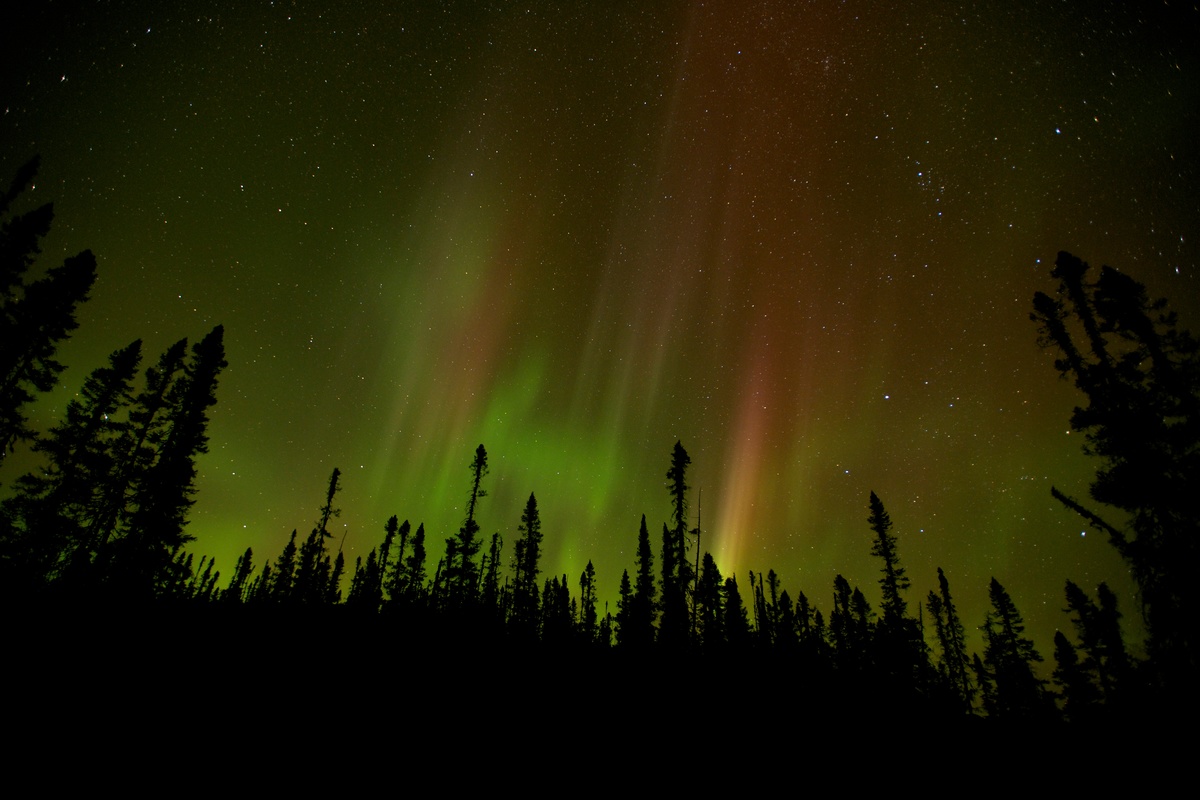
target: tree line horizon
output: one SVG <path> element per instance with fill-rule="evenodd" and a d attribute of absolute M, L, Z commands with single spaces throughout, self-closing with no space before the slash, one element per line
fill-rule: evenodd
<path fill-rule="evenodd" d="M 527 498 L 510 557 L 498 532 L 485 541 L 476 514 L 487 493 L 488 453 L 480 443 L 471 461 L 462 523 L 435 564 L 428 553 L 424 524 L 390 517 L 379 545 L 351 565 L 329 545 L 342 473 L 334 468 L 315 525 L 303 540 L 296 529 L 280 553 L 259 563 L 247 547 L 224 585 L 212 559 L 188 552 L 187 515 L 196 495 L 196 457 L 208 450 L 207 426 L 225 356 L 220 324 L 192 346 L 183 338 L 143 370 L 140 339 L 117 351 L 88 376 L 58 423 L 43 434 L 32 429 L 25 412 L 64 370 L 54 353 L 78 326 L 74 316 L 96 280 L 96 258 L 87 250 L 33 279 L 28 276 L 54 216 L 50 203 L 19 215 L 9 209 L 37 174 L 37 158 L 24 165 L 0 200 L 0 464 L 19 443 L 42 457 L 45 467 L 20 476 L 0 499 L 0 590 L 10 614 L 41 610 L 62 614 L 95 607 L 144 607 L 172 613 L 192 611 L 248 620 L 265 614 L 299 619 L 334 614 L 348 625 L 389 625 L 425 640 L 477 641 L 510 648 L 558 647 L 584 651 L 719 658 L 776 657 L 849 687 L 865 685 L 934 713 L 1008 718 L 1085 720 L 1132 714 L 1138 709 L 1195 696 L 1197 591 L 1184 568 L 1196 554 L 1200 515 L 1187 493 L 1200 482 L 1200 347 L 1161 300 L 1149 300 L 1141 284 L 1106 265 L 1093 280 L 1086 262 L 1061 251 L 1049 275 L 1059 283 L 1055 295 L 1036 293 L 1031 315 L 1042 345 L 1057 352 L 1056 369 L 1089 400 L 1071 418 L 1099 465 L 1089 493 L 1106 515 L 1053 488 L 1053 496 L 1109 540 L 1132 570 L 1148 635 L 1146 659 L 1132 657 L 1121 634 L 1119 600 L 1104 582 L 1087 591 L 1067 579 L 1063 595 L 1075 637 L 1055 633 L 1051 678 L 1041 677 L 1042 654 L 1024 633 L 1024 620 L 1006 589 L 992 577 L 981 652 L 972 652 L 946 574 L 938 567 L 938 586 L 910 607 L 910 584 L 883 500 L 870 492 L 867 521 L 879 569 L 877 606 L 838 573 L 827 615 L 801 590 L 793 598 L 774 571 L 747 574 L 748 602 L 736 576 L 723 574 L 688 520 L 690 456 L 678 441 L 665 476 L 672 511 L 655 547 L 642 514 L 634 564 L 620 576 L 616 608 L 601 607 L 591 560 L 577 580 L 543 572 L 541 523 L 535 492 Z"/>

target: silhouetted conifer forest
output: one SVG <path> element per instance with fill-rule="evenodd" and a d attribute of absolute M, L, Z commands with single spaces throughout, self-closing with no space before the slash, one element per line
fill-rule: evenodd
<path fill-rule="evenodd" d="M 991 609 L 981 621 L 960 616 L 951 576 L 938 569 L 938 586 L 912 587 L 883 497 L 863 498 L 863 523 L 879 566 L 878 586 L 854 586 L 837 574 L 824 586 L 789 587 L 775 571 L 723 574 L 690 517 L 689 455 L 681 442 L 663 456 L 665 487 L 672 512 L 655 541 L 646 518 L 627 534 L 636 558 L 622 575 L 546 574 L 537 496 L 530 493 L 512 544 L 482 534 L 480 517 L 488 492 L 489 454 L 482 443 L 463 461 L 461 527 L 443 542 L 430 542 L 419 517 L 381 519 L 378 546 L 348 564 L 330 533 L 344 476 L 333 468 L 310 531 L 295 530 L 281 553 L 244 552 L 234 565 L 219 565 L 188 550 L 187 514 L 195 499 L 196 457 L 208 447 L 207 427 L 225 362 L 221 326 L 153 355 L 133 341 L 92 372 L 57 424 L 40 434 L 28 422 L 27 411 L 57 380 L 56 348 L 72 331 L 96 275 L 96 260 L 86 251 L 33 277 L 32 267 L 54 213 L 49 205 L 19 214 L 11 206 L 38 170 L 36 160 L 23 168 L 0 200 L 0 458 L 24 446 L 41 456 L 43 466 L 5 487 L 0 512 L 0 582 L 10 646 L 21 649 L 32 670 L 60 676 L 86 662 L 88 692 L 104 693 L 116 679 L 169 694 L 182 673 L 203 674 L 232 691 L 251 673 L 278 681 L 279 697 L 306 697 L 348 678 L 372 674 L 379 709 L 411 721 L 416 713 L 466 714 L 482 722 L 547 712 L 564 696 L 601 714 L 644 707 L 647 697 L 674 694 L 705 707 L 714 674 L 746 708 L 794 710 L 813 718 L 842 716 L 1093 721 L 1133 718 L 1194 701 L 1199 587 L 1189 568 L 1197 563 L 1200 358 L 1196 340 L 1133 279 L 1107 266 L 1096 273 L 1070 253 L 1060 253 L 1050 276 L 1058 288 L 1034 298 L 1032 318 L 1061 375 L 1075 383 L 1085 400 L 1070 420 L 1097 466 L 1090 499 L 1054 496 L 1109 539 L 1136 575 L 1141 597 L 1120 599 L 1105 585 L 1063 587 L 1064 627 L 1045 654 L 1025 635 L 1021 611 L 998 580 L 988 586 Z M 1149 636 L 1147 659 L 1133 658 L 1122 637 L 1122 614 L 1144 614 Z M 620 587 L 615 608 L 599 602 L 601 580 Z M 969 651 L 966 630 L 982 629 L 983 650 Z"/>

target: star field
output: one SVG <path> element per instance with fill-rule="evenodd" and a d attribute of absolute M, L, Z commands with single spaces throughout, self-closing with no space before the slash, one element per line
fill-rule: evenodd
<path fill-rule="evenodd" d="M 321 12 L 305 3 L 210 3 L 189 12 L 145 2 L 43 4 L 4 33 L 0 162 L 7 174 L 36 152 L 43 168 L 30 202 L 55 201 L 57 215 L 43 263 L 89 247 L 97 253 L 100 278 L 63 358 L 71 367 L 36 412 L 46 427 L 109 352 L 141 336 L 150 354 L 224 323 L 227 354 L 189 530 L 226 573 L 244 547 L 274 559 L 293 528 L 310 529 L 333 466 L 343 469 L 340 530 L 350 564 L 377 544 L 389 515 L 425 523 L 434 549 L 461 524 L 471 455 L 482 441 L 492 459 L 480 524 L 512 541 L 529 491 L 542 509 L 546 573 L 577 577 L 592 558 L 604 598 L 614 600 L 621 569 L 632 569 L 640 514 L 656 529 L 670 514 L 664 476 L 677 438 L 691 454 L 692 512 L 725 575 L 775 569 L 792 595 L 802 589 L 825 613 L 837 572 L 879 601 L 866 517 L 870 490 L 886 504 L 919 602 L 944 568 L 969 625 L 981 624 L 991 575 L 1008 587 L 1044 654 L 1064 615 L 1063 581 L 1116 588 L 1130 629 L 1140 631 L 1130 578 L 1112 549 L 1049 496 L 1051 483 L 1080 498 L 1094 469 L 1067 424 L 1077 398 L 1038 346 L 1028 314 L 1058 249 L 1130 272 L 1197 329 L 1197 11 L 1175 4 L 1087 9 L 1060 2 L 906 3 L 892 10 L 861 2 L 376 3 L 368 0 Z"/>

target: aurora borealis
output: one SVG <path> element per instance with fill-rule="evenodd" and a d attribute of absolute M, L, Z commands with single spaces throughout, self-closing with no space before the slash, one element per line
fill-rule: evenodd
<path fill-rule="evenodd" d="M 1185 327 L 1197 330 L 1199 12 L 1172 3 L 1091 10 L 1060 2 L 861 2 L 375 3 L 246 3 L 46 2 L 5 27 L 0 154 L 5 180 L 32 154 L 42 154 L 41 176 L 25 203 L 55 201 L 57 216 L 41 265 L 91 247 L 101 276 L 62 359 L 71 367 L 34 415 L 46 428 L 106 354 L 141 336 L 150 355 L 223 323 L 227 355 L 189 531 L 227 574 L 245 546 L 272 560 L 294 528 L 310 530 L 333 467 L 343 470 L 340 525 L 349 562 L 377 544 L 389 515 L 425 523 L 434 558 L 462 521 L 471 455 L 481 441 L 492 459 L 479 524 L 511 541 L 531 490 L 542 508 L 546 574 L 577 575 L 593 559 L 604 599 L 614 600 L 621 569 L 632 569 L 640 514 L 655 534 L 670 512 L 664 477 L 676 439 L 691 454 L 691 509 L 724 575 L 773 570 L 825 610 L 837 572 L 879 602 L 866 499 L 875 490 L 891 515 L 916 603 L 945 568 L 968 624 L 981 623 L 991 575 L 1008 587 L 1045 656 L 1054 628 L 1065 625 L 1063 581 L 1118 590 L 1129 630 L 1138 631 L 1132 583 L 1111 547 L 1050 497 L 1051 484 L 1082 499 L 1094 467 L 1067 426 L 1077 393 L 1060 381 L 1027 316 L 1058 249 L 1122 269 L 1171 302 Z M 4 465 L 5 484 L 30 463 L 27 453 Z"/>

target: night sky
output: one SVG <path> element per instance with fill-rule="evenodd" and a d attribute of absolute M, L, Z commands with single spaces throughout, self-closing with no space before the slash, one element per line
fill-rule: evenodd
<path fill-rule="evenodd" d="M 866 506 L 874 489 L 893 518 L 914 612 L 944 567 L 968 626 L 981 625 L 991 575 L 1007 586 L 1047 658 L 1054 628 L 1067 625 L 1063 581 L 1118 590 L 1129 630 L 1141 635 L 1130 578 L 1110 546 L 1050 497 L 1051 483 L 1080 498 L 1094 467 L 1067 426 L 1076 390 L 1060 381 L 1027 316 L 1058 249 L 1123 269 L 1174 304 L 1188 328 L 1200 327 L 1198 144 L 1200 12 L 1175 3 L 811 2 L 264 3 L 47 2 L 2 26 L 0 179 L 37 152 L 43 169 L 23 208 L 53 199 L 58 216 L 40 265 L 91 247 L 101 277 L 62 356 L 70 368 L 35 413 L 45 429 L 108 353 L 141 336 L 150 362 L 172 342 L 225 324 L 227 354 L 189 530 L 227 576 L 244 547 L 274 560 L 292 529 L 311 530 L 332 468 L 344 471 L 338 526 L 350 566 L 380 541 L 389 515 L 426 523 L 433 561 L 462 521 L 474 447 L 484 442 L 492 464 L 478 521 L 512 545 L 527 495 L 536 492 L 543 521 L 546 575 L 567 573 L 573 589 L 589 557 L 597 568 L 602 598 L 614 600 L 622 568 L 633 570 L 639 517 L 645 512 L 655 541 L 671 510 L 664 480 L 676 439 L 691 453 L 691 512 L 724 574 L 735 574 L 748 600 L 747 571 L 774 568 L 793 597 L 801 589 L 827 614 L 837 572 L 880 601 Z M 3 482 L 30 465 L 28 454 L 7 460 Z"/>

